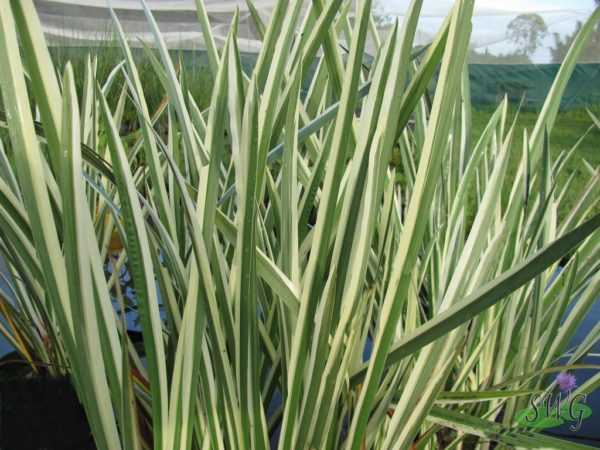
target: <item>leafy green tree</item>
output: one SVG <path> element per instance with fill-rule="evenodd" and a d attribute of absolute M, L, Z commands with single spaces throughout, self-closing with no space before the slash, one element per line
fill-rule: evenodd
<path fill-rule="evenodd" d="M 378 28 L 384 28 L 388 27 L 393 24 L 394 17 L 386 13 L 385 8 L 383 5 L 381 0 L 374 0 L 372 6 L 371 13 L 375 23 Z"/>
<path fill-rule="evenodd" d="M 556 63 L 561 63 L 564 59 L 568 51 L 570 46 L 581 29 L 582 25 L 581 21 L 577 23 L 576 27 L 573 33 L 562 38 L 558 33 L 554 33 L 554 39 L 555 43 L 554 47 L 550 49 L 552 57 L 552 61 Z M 585 63 L 600 62 L 600 23 L 597 23 L 591 35 L 585 48 L 584 48 L 580 57 L 580 61 Z M 594 0 L 594 5 L 599 8 L 600 5 L 600 0 Z"/>
<path fill-rule="evenodd" d="M 528 13 L 526 14 L 521 14 L 510 22 L 507 29 L 507 36 L 510 41 L 518 45 L 519 52 L 527 56 L 531 56 L 537 49 L 548 32 L 547 26 L 542 17 L 534 13 Z"/>
<path fill-rule="evenodd" d="M 568 35 L 563 38 L 558 33 L 554 33 L 554 47 L 550 48 L 552 62 L 561 63 L 564 59 L 570 47 L 582 26 L 582 22 L 577 22 L 576 28 L 572 34 Z M 592 32 L 589 39 L 580 56 L 579 61 L 585 63 L 600 63 L 600 23 L 597 23 Z M 595 0 L 595 4 L 600 5 L 600 0 Z"/>

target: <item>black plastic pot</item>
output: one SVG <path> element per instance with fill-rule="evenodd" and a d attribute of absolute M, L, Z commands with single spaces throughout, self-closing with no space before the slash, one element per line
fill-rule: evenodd
<path fill-rule="evenodd" d="M 69 379 L 65 378 L 21 378 L 5 379 L 0 382 L 0 449 L 5 450 L 25 450 L 34 449 L 63 450 L 91 450 L 95 448 L 86 416 Z"/>

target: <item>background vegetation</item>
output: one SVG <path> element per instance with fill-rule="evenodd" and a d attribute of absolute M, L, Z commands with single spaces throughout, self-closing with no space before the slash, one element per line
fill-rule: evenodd
<path fill-rule="evenodd" d="M 600 130 L 595 124 L 587 109 L 571 109 L 559 112 L 557 121 L 550 139 L 550 148 L 554 159 L 561 153 L 578 143 L 578 148 L 557 181 L 563 186 L 572 176 L 571 186 L 559 211 L 559 216 L 563 217 L 577 199 L 578 193 L 584 189 L 590 169 L 600 165 L 600 152 L 597 145 L 600 140 Z M 123 59 L 116 42 L 111 45 L 92 48 L 68 47 L 52 47 L 49 52 L 58 71 L 63 70 L 67 60 L 71 63 L 74 71 L 76 88 L 79 93 L 83 91 L 85 68 L 88 55 L 98 60 L 97 72 L 99 79 L 105 79 L 113 68 Z M 172 59 L 185 68 L 189 89 L 201 110 L 208 109 L 214 85 L 206 53 L 187 51 L 180 52 L 171 51 Z M 141 49 L 133 50 L 133 55 L 138 66 L 142 85 L 148 88 L 146 96 L 150 110 L 155 110 L 163 99 L 164 94 L 157 75 L 152 69 L 149 59 Z M 536 124 L 539 111 L 529 109 L 521 113 L 515 129 L 514 150 L 521 144 L 520 140 L 526 130 L 531 132 Z M 480 138 L 493 112 L 493 108 L 477 108 L 472 110 L 472 138 L 475 142 Z M 135 131 L 138 127 L 137 122 L 137 113 L 133 104 L 127 102 L 123 114 L 123 126 Z M 600 22 L 591 34 L 590 42 L 586 44 L 581 54 L 586 55 L 591 51 L 595 41 L 600 35 Z M 514 156 L 509 163 L 508 174 L 509 178 L 515 174 L 519 161 L 519 156 Z M 510 105 L 508 112 L 508 120 L 512 122 L 517 112 L 517 105 Z M 589 109 L 593 116 L 600 117 L 600 105 Z M 115 90 L 108 98 L 110 104 L 116 104 L 117 94 Z M 392 161 L 402 171 L 398 153 Z M 118 75 L 117 81 L 123 83 L 122 75 Z M 248 66 L 252 63 L 252 56 L 248 56 Z M 570 38 L 568 49 L 577 33 Z M 557 61 L 562 61 L 565 56 L 564 52 Z M 510 155 L 518 155 L 518 151 L 512 151 Z M 600 211 L 600 206 L 596 206 L 595 212 Z"/>

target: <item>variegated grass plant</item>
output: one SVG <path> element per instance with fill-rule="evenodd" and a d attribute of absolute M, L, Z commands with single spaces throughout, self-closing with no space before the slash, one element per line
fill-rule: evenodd
<path fill-rule="evenodd" d="M 165 100 L 155 112 L 148 109 L 136 65 L 115 13 L 112 17 L 124 60 L 104 79 L 97 79 L 95 61 L 88 62 L 82 92 L 76 92 L 72 67 L 54 72 L 32 0 L 13 0 L 0 7 L 0 85 L 3 101 L 2 121 L 10 136 L 0 144 L 0 250 L 6 265 L 2 331 L 34 374 L 70 374 L 99 449 L 230 449 L 437 448 L 443 438 L 445 448 L 486 448 L 492 440 L 506 447 L 575 449 L 578 445 L 531 433 L 515 424 L 514 416 L 532 393 L 546 390 L 548 374 L 575 368 L 600 337 L 600 324 L 574 349 L 568 343 L 600 292 L 600 216 L 596 216 L 600 178 L 599 168 L 591 168 L 589 185 L 563 221 L 556 214 L 570 186 L 554 182 L 569 158 L 577 158 L 577 146 L 551 161 L 548 144 L 563 92 L 586 38 L 600 14 L 597 10 L 582 28 L 558 75 L 534 129 L 518 137 L 506 119 L 507 101 L 500 103 L 479 141 L 471 141 L 469 89 L 465 62 L 474 0 L 458 0 L 432 43 L 414 54 L 413 43 L 422 1 L 412 0 L 406 19 L 381 40 L 370 16 L 371 0 L 359 1 L 354 22 L 348 19 L 351 1 L 277 1 L 268 24 L 247 4 L 264 44 L 251 74 L 242 72 L 236 40 L 237 14 L 222 49 L 215 44 L 202 0 L 195 2 L 215 84 L 209 108 L 202 112 L 190 95 L 184 70 L 177 73 L 150 9 L 141 1 L 155 39 L 144 48 L 164 89 Z M 125 268 L 132 275 L 143 343 L 133 343 L 124 324 L 125 301 L 117 274 Z M 126 102 L 138 111 L 139 132 L 125 140 L 118 134 Z M 512 140 L 523 142 L 516 178 L 505 176 Z M 377 51 L 372 66 L 362 62 L 366 40 L 374 41 Z M 389 163 L 392 151 L 401 154 L 401 183 Z M 600 373 L 577 389 L 590 394 L 600 383 Z M 439 66 L 435 93 L 430 100 L 426 89 Z M 111 90 L 119 90 L 116 105 L 105 101 Z M 156 123 L 165 123 L 168 133 L 156 132 Z M 340 38 L 350 47 L 343 59 Z M 567 254 L 563 269 L 556 275 L 559 260 Z M 373 345 L 369 358 L 363 357 L 364 347 Z M 316 73 L 307 76 L 316 60 Z"/>

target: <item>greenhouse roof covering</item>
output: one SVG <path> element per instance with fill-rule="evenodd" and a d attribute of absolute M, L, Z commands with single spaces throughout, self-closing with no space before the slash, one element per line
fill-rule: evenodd
<path fill-rule="evenodd" d="M 551 50 L 557 47 L 559 39 L 566 39 L 575 32 L 578 22 L 585 21 L 598 1 L 592 0 L 476 0 L 471 47 L 474 54 L 491 60 L 486 62 L 522 62 L 523 57 L 534 63 L 550 62 L 556 58 Z M 139 44 L 139 40 L 149 42 L 153 41 L 140 1 L 136 0 L 35 0 L 48 41 L 52 45 L 87 45 L 111 39 L 113 27 L 111 23 L 108 4 L 113 7 L 133 45 Z M 203 49 L 203 41 L 197 17 L 195 0 L 146 0 L 170 48 Z M 224 41 L 234 12 L 239 9 L 239 45 L 242 52 L 257 52 L 260 47 L 260 38 L 250 14 L 245 0 L 204 0 L 218 45 Z M 424 0 L 416 43 L 423 44 L 428 43 L 452 7 L 452 0 Z M 375 0 L 374 12 L 378 17 L 377 23 L 384 33 L 396 16 L 401 21 L 410 0 Z M 535 48 L 527 50 L 518 42 L 511 38 L 511 23 L 520 18 L 524 19 L 519 24 L 521 31 L 530 32 L 536 27 L 541 31 L 540 38 Z M 275 2 L 271 0 L 254 0 L 253 3 L 263 20 L 267 21 Z M 532 15 L 538 16 L 542 22 L 532 20 Z M 350 20 L 355 6 L 350 6 Z M 311 4 L 311 0 L 305 0 L 306 8 Z M 600 51 L 598 55 L 596 62 L 600 62 Z"/>

